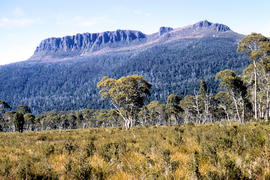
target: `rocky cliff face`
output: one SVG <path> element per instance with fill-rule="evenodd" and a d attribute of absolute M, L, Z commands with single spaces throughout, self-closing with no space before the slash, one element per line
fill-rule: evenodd
<path fill-rule="evenodd" d="M 109 31 L 101 33 L 92 33 L 77 34 L 73 36 L 67 36 L 60 38 L 49 38 L 42 41 L 38 47 L 37 47 L 33 56 L 31 59 L 40 58 L 47 56 L 65 56 L 80 55 L 85 52 L 92 52 L 108 47 L 115 47 L 123 45 L 127 45 L 136 42 L 140 41 L 146 38 L 146 35 L 139 31 L 123 30 L 119 30 L 115 31 Z"/>
<path fill-rule="evenodd" d="M 159 34 L 160 36 L 164 34 L 173 30 L 173 28 L 169 27 L 160 27 Z"/>
<path fill-rule="evenodd" d="M 77 56 L 87 56 L 92 54 L 98 51 L 102 53 L 114 50 L 118 50 L 120 48 L 130 48 L 132 45 L 134 50 L 138 44 L 138 48 L 145 48 L 156 43 L 160 43 L 179 39 L 184 38 L 195 38 L 204 36 L 209 35 L 215 35 L 221 33 L 232 32 L 228 26 L 220 24 L 214 23 L 209 22 L 205 20 L 192 25 L 181 28 L 174 29 L 170 27 L 160 27 L 159 32 L 155 33 L 151 35 L 146 35 L 140 31 L 124 30 L 109 31 L 100 33 L 91 33 L 77 34 L 73 36 L 67 36 L 60 38 L 50 38 L 43 40 L 40 44 L 36 49 L 33 56 L 29 59 L 34 60 L 60 59 L 67 58 Z"/>
<path fill-rule="evenodd" d="M 193 25 L 192 26 L 193 29 L 196 30 L 200 30 L 204 29 L 217 31 L 219 32 L 223 32 L 230 31 L 230 28 L 228 26 L 221 24 L 216 23 L 212 23 L 206 20 L 205 21 L 201 21 Z"/>

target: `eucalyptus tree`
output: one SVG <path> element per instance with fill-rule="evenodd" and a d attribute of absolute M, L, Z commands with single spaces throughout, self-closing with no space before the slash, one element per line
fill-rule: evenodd
<path fill-rule="evenodd" d="M 4 116 L 3 116 L 5 112 L 7 109 L 11 109 L 11 108 L 7 102 L 3 100 L 0 100 L 0 131 L 3 131 L 5 129 L 5 125 L 6 123 L 4 119 Z"/>
<path fill-rule="evenodd" d="M 266 108 L 265 119 L 269 119 L 270 111 L 270 104 L 269 106 L 270 100 L 270 65 L 270 41 L 266 42 L 264 42 L 260 44 L 259 48 L 262 55 L 261 62 L 260 62 L 262 69 L 262 76 L 261 76 L 263 80 L 265 94 L 266 94 Z"/>
<path fill-rule="evenodd" d="M 213 107 L 212 100 L 213 99 L 211 94 L 209 93 L 206 82 L 203 80 L 201 80 L 199 92 L 198 91 L 199 95 L 199 96 L 203 104 L 204 108 L 204 114 L 203 112 L 204 116 L 204 120 L 203 123 L 208 122 L 206 121 L 212 122 L 212 116 L 213 116 L 211 112 L 210 112 L 212 105 Z"/>
<path fill-rule="evenodd" d="M 16 112 L 14 115 L 14 119 L 15 131 L 17 131 L 21 133 L 23 132 L 24 128 L 24 123 L 25 123 L 23 114 L 19 112 Z"/>
<path fill-rule="evenodd" d="M 17 111 L 7 111 L 6 113 L 5 111 L 4 118 L 4 127 L 5 131 L 14 131 L 14 116 L 16 112 Z"/>
<path fill-rule="evenodd" d="M 267 116 L 269 109 L 269 102 L 270 82 L 270 73 L 269 68 L 270 63 L 265 61 L 259 61 L 257 64 L 257 69 L 256 67 L 257 73 L 257 78 L 258 76 L 257 83 L 257 108 L 257 113 L 258 117 L 268 119 L 268 114 Z M 247 68 L 244 69 L 241 76 L 246 85 L 248 89 L 248 93 L 252 100 L 254 92 L 254 82 L 255 84 L 253 73 L 253 69 L 254 65 L 250 64 Z"/>
<path fill-rule="evenodd" d="M 247 88 L 244 83 L 240 77 L 236 75 L 234 71 L 228 69 L 217 73 L 216 78 L 220 80 L 220 86 L 225 88 L 228 92 L 234 103 L 236 113 L 239 123 L 243 123 L 245 118 L 246 108 L 248 104 L 247 95 Z M 240 116 L 240 110 L 242 110 L 242 114 Z"/>
<path fill-rule="evenodd" d="M 200 123 L 200 115 L 199 113 L 201 112 L 198 112 L 198 108 L 196 104 L 196 100 L 194 96 L 188 95 L 184 97 L 185 98 L 180 101 L 180 106 L 183 108 L 184 112 L 184 123 L 192 122 L 193 123 Z"/>
<path fill-rule="evenodd" d="M 18 105 L 17 108 L 17 112 L 19 112 L 23 114 L 32 113 L 30 108 L 28 106 L 24 105 Z"/>
<path fill-rule="evenodd" d="M 105 75 L 102 80 L 98 82 L 97 86 L 100 90 L 99 92 L 104 99 L 109 98 L 112 104 L 116 109 L 119 115 L 123 118 L 124 122 L 124 126 L 128 129 L 132 126 L 140 109 L 144 106 L 145 102 L 148 101 L 148 96 L 150 96 L 150 89 L 152 85 L 145 80 L 142 76 L 136 75 L 132 75 L 124 77 L 117 80 L 109 77 Z"/>
<path fill-rule="evenodd" d="M 260 34 L 254 33 L 251 34 L 245 37 L 239 42 L 238 47 L 238 52 L 247 53 L 250 55 L 249 59 L 254 62 L 253 63 L 254 83 L 254 96 L 253 94 L 254 100 L 254 118 L 258 119 L 257 110 L 257 62 L 261 59 L 263 55 L 261 51 L 260 50 L 260 46 L 264 43 L 270 41 L 269 39 Z"/>
<path fill-rule="evenodd" d="M 156 101 L 153 101 L 147 105 L 148 113 L 149 111 L 149 116 L 151 120 L 150 124 L 153 125 L 162 125 L 164 124 L 164 120 L 168 118 L 165 118 L 166 115 L 165 106 L 158 101 L 154 100 Z"/>
<path fill-rule="evenodd" d="M 166 111 L 169 117 L 171 123 L 171 119 L 174 119 L 175 120 L 175 124 L 180 124 L 181 118 L 181 114 L 183 111 L 183 110 L 180 105 L 180 101 L 183 99 L 179 96 L 174 94 L 172 94 L 168 96 L 166 106 Z"/>
<path fill-rule="evenodd" d="M 32 113 L 31 108 L 26 105 L 18 105 L 17 108 L 17 113 L 21 113 L 23 116 L 24 120 L 23 121 L 24 126 L 25 124 L 25 129 L 28 130 L 34 130 L 36 121 L 35 122 L 35 117 Z"/>
<path fill-rule="evenodd" d="M 224 91 L 222 91 L 218 92 L 215 96 L 215 100 L 217 101 L 218 107 L 220 107 L 224 112 L 228 121 L 230 121 L 232 115 L 231 106 L 233 102 L 230 97 L 229 93 Z"/>
<path fill-rule="evenodd" d="M 30 130 L 31 131 L 35 130 L 35 123 L 36 125 L 35 120 L 35 116 L 34 115 L 30 113 L 28 113 L 24 114 L 24 116 L 25 126 L 26 130 Z"/>
<path fill-rule="evenodd" d="M 4 110 L 11 109 L 11 107 L 6 101 L 2 100 L 0 100 L 0 114 L 2 114 L 6 111 Z"/>

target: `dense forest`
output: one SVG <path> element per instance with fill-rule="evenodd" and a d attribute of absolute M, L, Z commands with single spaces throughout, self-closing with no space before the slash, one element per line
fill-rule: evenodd
<path fill-rule="evenodd" d="M 217 92 L 218 88 L 218 82 L 215 78 L 216 73 L 225 69 L 233 69 L 238 75 L 250 63 L 246 54 L 237 53 L 237 44 L 243 36 L 235 33 L 220 35 L 220 37 L 206 36 L 202 38 L 184 39 L 157 45 L 139 50 L 109 53 L 90 57 L 77 57 L 73 60 L 57 62 L 51 62 L 27 61 L 4 66 L 0 66 L 0 99 L 3 99 L 13 107 L 19 104 L 28 105 L 35 116 L 45 111 L 57 110 L 58 111 L 64 111 L 90 109 L 97 109 L 112 108 L 110 102 L 101 100 L 96 84 L 105 76 L 111 77 L 117 79 L 121 77 L 136 74 L 143 76 L 148 82 L 152 84 L 150 100 L 159 100 L 163 105 L 170 94 L 176 94 L 183 98 L 185 96 L 189 94 L 194 94 L 194 90 L 198 90 L 201 80 L 204 79 L 207 83 L 209 91 L 213 93 Z"/>

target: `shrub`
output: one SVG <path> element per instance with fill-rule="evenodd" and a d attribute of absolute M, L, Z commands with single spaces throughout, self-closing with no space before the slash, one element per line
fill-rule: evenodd
<path fill-rule="evenodd" d="M 91 165 L 87 163 L 85 158 L 83 157 L 82 157 L 77 160 L 77 161 L 73 163 L 72 167 L 71 176 L 72 174 L 72 179 L 81 179 L 85 180 L 83 179 L 92 179 L 94 178 L 93 174 L 94 176 L 94 170 L 91 166 Z"/>
<path fill-rule="evenodd" d="M 12 167 L 12 165 L 10 159 L 8 157 L 4 156 L 5 157 L 0 158 L 0 178 L 1 176 L 6 177 L 8 177 L 10 173 L 10 171 Z"/>
<path fill-rule="evenodd" d="M 85 152 L 87 157 L 93 156 L 93 155 L 96 150 L 96 148 L 93 142 L 92 141 L 86 145 L 85 148 Z"/>
<path fill-rule="evenodd" d="M 74 150 L 75 152 L 75 150 L 77 147 L 73 142 L 71 139 L 68 139 L 64 144 L 64 149 L 66 150 L 68 154 L 71 154 Z"/>
<path fill-rule="evenodd" d="M 54 153 L 55 149 L 54 145 L 52 144 L 50 144 L 46 143 L 43 148 L 44 152 L 45 155 L 48 156 Z"/>
<path fill-rule="evenodd" d="M 109 143 L 104 145 L 102 148 L 100 153 L 104 160 L 108 162 L 113 158 L 119 159 L 119 155 L 124 153 L 128 151 L 127 150 L 126 143 L 124 142 L 115 142 L 113 143 Z"/>
<path fill-rule="evenodd" d="M 18 164 L 17 171 L 16 169 L 17 176 L 18 178 L 23 179 L 33 179 L 37 176 L 36 175 L 33 171 L 33 165 L 32 161 L 31 161 L 28 159 L 21 159 Z"/>

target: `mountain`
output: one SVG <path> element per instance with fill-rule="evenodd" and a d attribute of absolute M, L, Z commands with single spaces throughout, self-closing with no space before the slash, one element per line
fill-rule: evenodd
<path fill-rule="evenodd" d="M 132 50 L 145 48 L 163 43 L 174 41 L 179 39 L 188 38 L 200 38 L 204 36 L 211 35 L 219 34 L 223 32 L 229 32 L 233 33 L 228 26 L 223 25 L 215 23 L 211 23 L 207 21 L 201 21 L 193 25 L 182 28 L 174 29 L 170 27 L 160 27 L 159 32 L 149 35 L 147 35 L 139 31 L 128 30 L 124 30 L 108 31 L 100 33 L 88 33 L 78 34 L 71 36 L 67 36 L 59 38 L 50 38 L 43 40 L 40 44 L 36 49 L 33 56 L 29 59 L 33 60 L 50 61 L 65 60 L 69 60 L 77 56 L 81 57 L 81 56 L 85 57 L 91 55 L 102 54 L 115 51 Z"/>
<path fill-rule="evenodd" d="M 216 92 L 218 87 L 218 83 L 215 79 L 215 74 L 220 71 L 228 68 L 236 70 L 239 73 L 249 62 L 247 56 L 236 52 L 238 42 L 244 36 L 234 32 L 226 25 L 204 21 L 198 23 L 181 28 L 161 27 L 158 32 L 148 35 L 139 31 L 125 30 L 110 31 L 99 33 L 89 33 L 79 34 L 58 38 L 49 38 L 42 41 L 35 51 L 32 57 L 26 61 L 3 66 L 0 66 L 0 99 L 4 99 L 12 105 L 24 104 L 30 106 L 35 114 L 54 109 L 68 111 L 66 110 L 89 108 L 106 108 L 110 107 L 108 102 L 101 99 L 98 93 L 96 86 L 97 83 L 104 75 L 115 78 L 132 74 L 139 74 L 143 76 L 153 85 L 151 99 L 159 100 L 164 103 L 167 97 L 171 92 L 183 96 L 189 94 L 193 94 L 195 89 L 199 88 L 200 79 L 205 79 L 212 92 Z"/>

